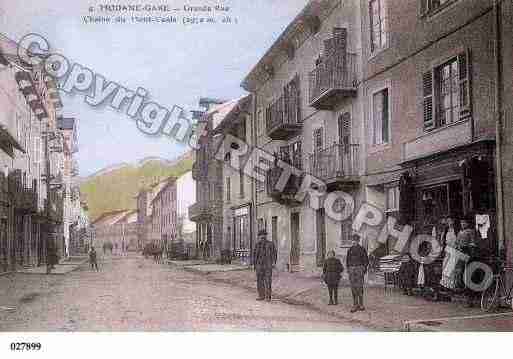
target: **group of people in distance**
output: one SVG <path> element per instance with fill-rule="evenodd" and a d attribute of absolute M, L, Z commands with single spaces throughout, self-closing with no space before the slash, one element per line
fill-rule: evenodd
<path fill-rule="evenodd" d="M 257 300 L 264 300 L 271 301 L 272 295 L 272 271 L 276 264 L 277 260 L 277 249 L 273 242 L 267 239 L 267 233 L 265 229 L 258 232 L 259 241 L 256 244 L 254 252 L 254 268 L 256 272 L 257 286 L 258 295 Z M 364 311 L 363 296 L 364 277 L 367 271 L 369 263 L 367 252 L 360 244 L 360 237 L 356 233 L 352 238 L 352 245 L 348 250 L 346 262 L 353 299 L 353 306 L 350 312 Z M 345 267 L 335 255 L 335 251 L 329 251 L 323 267 L 323 279 L 328 288 L 329 296 L 329 305 L 338 305 L 338 287 Z"/>

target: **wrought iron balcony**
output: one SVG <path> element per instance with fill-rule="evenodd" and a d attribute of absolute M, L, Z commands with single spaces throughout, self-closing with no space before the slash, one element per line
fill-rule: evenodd
<path fill-rule="evenodd" d="M 311 106 L 319 110 L 332 110 L 342 98 L 356 95 L 356 54 L 350 53 L 341 53 L 337 51 L 328 57 L 322 59 L 316 67 L 309 75 L 309 101 Z"/>
<path fill-rule="evenodd" d="M 197 202 L 189 207 L 189 219 L 192 221 L 196 222 L 209 219 L 212 215 L 212 211 L 211 208 L 207 202 L 199 201 L 201 202 Z"/>
<path fill-rule="evenodd" d="M 271 139 L 278 140 L 285 140 L 290 138 L 302 129 L 302 123 L 300 111 L 300 100 L 298 96 L 287 96 L 282 95 L 266 109 L 266 128 L 267 134 Z"/>
<path fill-rule="evenodd" d="M 282 174 L 283 169 L 276 165 L 268 170 L 266 176 L 266 181 L 267 191 L 268 195 L 276 201 L 283 204 L 293 205 L 300 204 L 295 197 L 300 188 L 303 176 L 299 176 L 294 174 L 291 174 L 287 181 L 282 191 L 278 187 L 278 183 Z"/>
<path fill-rule="evenodd" d="M 37 213 L 38 207 L 38 199 L 36 185 L 34 184 L 32 189 L 28 187 L 22 183 L 22 175 L 20 170 L 15 170 L 9 174 L 8 181 L 8 190 L 11 196 L 14 210 L 20 213 L 25 214 Z"/>
<path fill-rule="evenodd" d="M 325 182 L 328 191 L 338 190 L 355 184 L 359 182 L 359 144 L 334 144 L 334 145 L 310 155 L 309 163 L 311 174 Z"/>

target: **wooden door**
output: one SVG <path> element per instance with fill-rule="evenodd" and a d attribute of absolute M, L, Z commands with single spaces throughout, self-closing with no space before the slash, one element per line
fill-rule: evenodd
<path fill-rule="evenodd" d="M 278 218 L 277 216 L 273 216 L 272 219 L 272 240 L 277 250 L 278 248 L 278 227 L 277 229 L 278 223 Z"/>
<path fill-rule="evenodd" d="M 316 211 L 316 221 L 317 243 L 317 249 L 316 258 L 317 266 L 323 266 L 326 255 L 326 241 L 325 218 L 325 212 L 324 208 L 321 208 Z"/>
<path fill-rule="evenodd" d="M 350 150 L 349 149 L 351 133 L 351 117 L 349 112 L 347 112 L 339 116 L 338 121 L 338 125 L 339 143 L 343 145 L 344 145 L 346 151 Z"/>
<path fill-rule="evenodd" d="M 291 244 L 290 261 L 291 271 L 298 270 L 297 266 L 299 266 L 300 262 L 300 251 L 299 228 L 299 213 L 295 212 L 296 213 L 291 213 Z"/>

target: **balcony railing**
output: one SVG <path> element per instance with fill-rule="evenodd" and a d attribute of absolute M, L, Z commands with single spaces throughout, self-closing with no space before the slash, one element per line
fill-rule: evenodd
<path fill-rule="evenodd" d="M 310 168 L 311 174 L 326 182 L 329 191 L 331 185 L 335 184 L 350 183 L 358 182 L 359 166 L 359 144 L 334 144 L 334 145 L 310 155 Z"/>
<path fill-rule="evenodd" d="M 211 208 L 208 203 L 199 201 L 195 203 L 189 207 L 189 219 L 196 222 L 201 220 L 210 218 L 212 214 L 212 212 Z"/>
<path fill-rule="evenodd" d="M 348 96 L 353 96 L 356 92 L 356 54 L 350 53 L 341 54 L 339 51 L 330 56 L 323 59 L 309 75 L 309 101 L 311 106 L 320 110 L 332 110 L 338 101 Z"/>
<path fill-rule="evenodd" d="M 286 96 L 283 94 L 266 109 L 266 130 L 269 137 L 276 140 L 284 140 L 289 138 L 295 134 L 301 129 L 302 123 L 300 109 L 300 98 L 297 93 Z"/>
<path fill-rule="evenodd" d="M 298 202 L 295 197 L 299 190 L 300 189 L 303 176 L 299 176 L 294 174 L 291 174 L 285 186 L 282 190 L 278 188 L 278 183 L 282 174 L 283 170 L 280 166 L 274 166 L 267 171 L 266 178 L 267 191 L 268 195 L 278 202 L 280 203 L 292 205 L 297 204 Z"/>
<path fill-rule="evenodd" d="M 11 196 L 13 206 L 16 211 L 21 213 L 26 214 L 36 213 L 38 209 L 38 198 L 37 191 L 35 183 L 33 188 L 30 188 L 22 183 L 22 176 L 20 170 L 15 170 L 9 174 L 7 182 L 8 184 L 8 190 Z"/>

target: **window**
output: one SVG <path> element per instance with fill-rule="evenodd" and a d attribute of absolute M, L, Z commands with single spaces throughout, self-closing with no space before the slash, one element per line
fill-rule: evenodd
<path fill-rule="evenodd" d="M 388 87 L 373 94 L 372 101 L 372 119 L 373 137 L 372 144 L 377 145 L 384 144 L 389 142 L 390 125 L 389 114 L 389 96 Z"/>
<path fill-rule="evenodd" d="M 291 146 L 292 158 L 292 166 L 300 170 L 302 169 L 302 158 L 301 141 L 296 141 L 298 142 L 294 142 Z"/>
<path fill-rule="evenodd" d="M 260 157 L 259 159 L 259 163 L 263 164 L 254 168 L 255 172 L 265 176 L 267 172 L 267 171 L 262 168 L 269 168 L 273 165 L 271 161 L 264 157 Z M 260 181 L 256 178 L 255 177 L 256 185 L 256 191 L 263 191 L 265 188 L 265 182 L 261 181 Z"/>
<path fill-rule="evenodd" d="M 423 115 L 424 129 L 427 131 L 453 123 L 466 118 L 470 116 L 470 84 L 469 75 L 470 71 L 469 62 L 469 55 L 466 51 L 449 60 L 422 75 L 423 107 Z"/>
<path fill-rule="evenodd" d="M 443 9 L 449 5 L 455 2 L 457 0 L 421 0 L 421 15 L 430 15 L 439 11 Z"/>
<path fill-rule="evenodd" d="M 262 135 L 264 131 L 263 132 L 264 127 L 264 123 L 263 110 L 261 109 L 258 110 L 257 119 L 257 133 L 258 135 Z"/>
<path fill-rule="evenodd" d="M 231 179 L 232 178 L 228 177 L 226 179 L 226 200 L 229 202 L 231 199 Z"/>
<path fill-rule="evenodd" d="M 272 233 L 271 235 L 272 241 L 275 245 L 276 248 L 278 248 L 278 218 L 277 216 L 273 216 L 272 219 Z"/>
<path fill-rule="evenodd" d="M 323 148 L 323 128 L 321 127 L 316 129 L 315 129 L 313 133 L 313 138 L 314 152 L 316 153 L 320 152 Z"/>
<path fill-rule="evenodd" d="M 242 118 L 238 128 L 238 138 L 243 141 L 246 142 L 246 118 Z"/>
<path fill-rule="evenodd" d="M 371 0 L 369 3 L 370 31 L 370 35 L 371 53 L 381 49 L 385 48 L 387 44 L 386 11 L 385 0 Z"/>
<path fill-rule="evenodd" d="M 399 186 L 394 186 L 392 187 L 388 187 L 386 190 L 386 212 L 395 212 L 399 211 Z"/>
<path fill-rule="evenodd" d="M 264 230 L 266 229 L 265 226 L 266 225 L 264 221 L 264 218 L 259 218 L 258 221 L 258 231 Z"/>
<path fill-rule="evenodd" d="M 243 198 L 245 194 L 244 193 L 244 174 L 242 166 L 239 170 L 239 189 L 240 197 Z"/>

